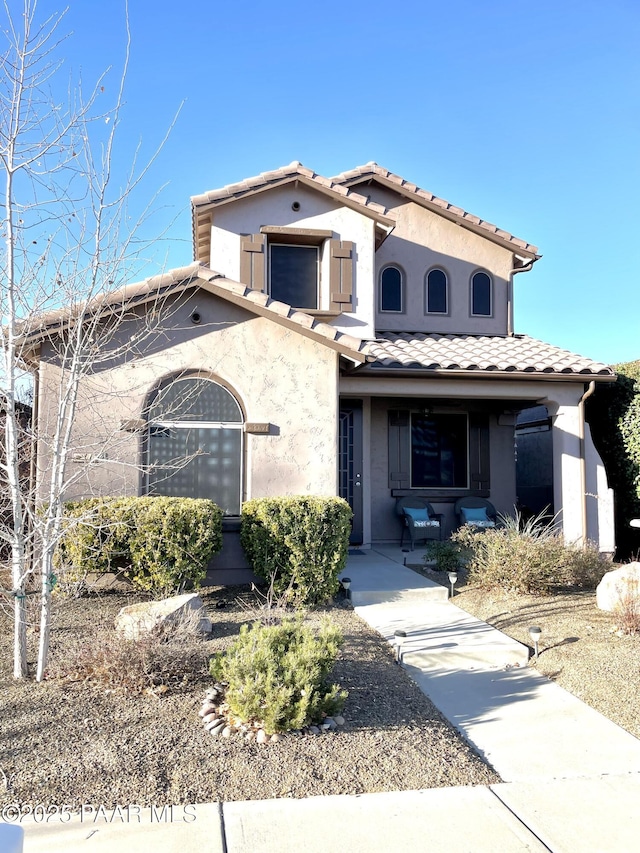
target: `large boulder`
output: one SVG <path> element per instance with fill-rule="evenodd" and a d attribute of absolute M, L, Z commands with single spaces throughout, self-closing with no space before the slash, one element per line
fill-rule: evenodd
<path fill-rule="evenodd" d="M 204 613 L 202 600 L 195 592 L 158 601 L 145 602 L 123 607 L 115 618 L 115 629 L 128 639 L 138 639 L 142 634 L 147 633 L 167 623 L 175 623 L 183 620 L 192 622 L 195 631 L 199 633 L 209 633 L 213 630 L 211 622 Z"/>
<path fill-rule="evenodd" d="M 596 591 L 596 602 L 599 609 L 613 612 L 619 608 L 630 595 L 640 597 L 640 562 L 632 562 L 605 574 L 599 584 Z"/>

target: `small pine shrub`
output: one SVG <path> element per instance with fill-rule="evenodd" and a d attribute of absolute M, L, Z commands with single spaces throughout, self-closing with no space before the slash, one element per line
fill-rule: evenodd
<path fill-rule="evenodd" d="M 208 562 L 222 547 L 222 510 L 210 500 L 163 497 L 134 497 L 93 499 L 65 504 L 64 533 L 55 556 L 55 564 L 67 585 L 89 573 L 121 572 L 137 589 L 162 593 L 183 589 L 187 583 L 197 588 L 204 578 Z"/>
<path fill-rule="evenodd" d="M 225 697 L 233 716 L 245 722 L 259 723 L 268 734 L 298 729 L 336 713 L 341 709 L 347 694 L 336 685 L 327 682 L 342 642 L 341 634 L 337 628 L 325 622 L 317 635 L 298 620 L 288 619 L 277 625 L 243 625 L 238 638 L 225 653 L 219 653 L 210 661 L 210 673 L 215 680 L 228 684 Z"/>
<path fill-rule="evenodd" d="M 500 588 L 519 593 L 532 594 L 550 594 L 553 590 L 581 588 L 593 590 L 610 566 L 609 559 L 600 554 L 594 544 L 588 543 L 584 548 L 565 544 L 562 535 L 549 524 L 544 524 L 538 517 L 525 522 L 517 516 L 515 518 L 501 517 L 501 526 L 479 532 L 463 527 L 452 538 L 470 552 L 470 558 L 467 564 L 470 580 L 485 588 Z"/>
<path fill-rule="evenodd" d="M 335 497 L 294 496 L 290 497 L 254 499 L 245 503 L 242 509 L 241 542 L 255 575 L 272 584 L 276 595 L 285 594 L 289 603 L 297 605 L 314 605 L 331 599 L 339 589 L 338 576 L 346 564 L 350 532 L 351 510 L 346 501 Z"/>

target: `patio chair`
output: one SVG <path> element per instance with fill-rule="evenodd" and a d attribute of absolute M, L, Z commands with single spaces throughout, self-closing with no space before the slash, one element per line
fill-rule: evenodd
<path fill-rule="evenodd" d="M 458 522 L 458 526 L 468 525 L 479 530 L 496 527 L 497 521 L 497 513 L 492 503 L 484 498 L 476 497 L 465 497 L 457 500 L 454 509 L 456 518 Z"/>
<path fill-rule="evenodd" d="M 431 504 L 419 498 L 406 497 L 396 500 L 396 512 L 400 518 L 402 526 L 401 548 L 404 542 L 405 535 L 408 531 L 412 552 L 416 541 L 422 540 L 435 539 L 442 541 L 444 530 L 444 515 L 440 513 L 435 513 Z"/>

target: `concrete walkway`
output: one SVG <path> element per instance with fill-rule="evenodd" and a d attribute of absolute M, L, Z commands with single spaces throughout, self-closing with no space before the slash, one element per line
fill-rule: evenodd
<path fill-rule="evenodd" d="M 496 770 L 504 781 L 492 786 L 311 798 L 303 800 L 282 799 L 175 807 L 173 811 L 143 810 L 129 819 L 112 814 L 76 816 L 67 823 L 25 821 L 25 853 L 73 853 L 77 850 L 171 853 L 207 849 L 215 853 L 321 853 L 331 850 L 347 850 L 351 853 L 393 853 L 404 850 L 455 853 L 509 853 L 519 851 L 552 851 L 556 853 L 627 853 L 640 849 L 640 741 L 528 667 L 528 649 L 448 602 L 446 589 L 403 567 L 404 553 L 388 549 L 387 553 L 365 552 L 350 557 L 346 573 L 351 578 L 353 603 L 357 613 L 392 643 L 395 629 L 407 631 L 403 665 L 422 690 Z M 0 823 L 0 852 L 15 853 L 2 838 Z"/>

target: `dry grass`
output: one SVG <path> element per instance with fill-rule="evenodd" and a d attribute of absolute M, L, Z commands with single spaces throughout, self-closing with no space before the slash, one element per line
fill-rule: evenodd
<path fill-rule="evenodd" d="M 346 638 L 331 679 L 350 691 L 344 710 L 346 725 L 337 732 L 315 737 L 286 737 L 280 742 L 261 746 L 236 739 L 213 738 L 204 729 L 197 713 L 210 680 L 204 665 L 186 666 L 182 679 L 169 679 L 168 690 L 159 695 L 155 681 L 166 674 L 142 670 L 155 691 L 133 692 L 132 684 L 119 685 L 108 657 L 115 651 L 111 641 L 97 654 L 120 606 L 134 602 L 119 593 L 65 601 L 57 608 L 51 635 L 51 672 L 67 676 L 39 683 L 14 681 L 11 676 L 11 620 L 0 613 L 0 805 L 13 802 L 67 804 L 76 808 L 85 801 L 108 806 L 131 803 L 144 805 L 364 793 L 495 782 L 498 776 L 476 755 L 395 662 L 389 646 L 350 609 L 335 607 L 326 611 Z M 204 595 L 206 610 L 214 625 L 213 637 L 205 644 L 205 657 L 228 646 L 237 635 L 241 624 L 251 621 L 255 600 L 246 590 L 217 588 Z M 34 656 L 37 633 L 29 635 L 30 661 Z M 120 658 L 123 665 L 130 664 L 129 651 Z M 310 618 L 320 620 L 321 611 Z"/>
<path fill-rule="evenodd" d="M 527 646 L 532 646 L 528 628 L 536 624 L 542 629 L 537 666 L 539 671 L 635 736 L 640 738 L 640 711 L 637 704 L 640 691 L 640 635 L 627 634 L 622 616 L 597 609 L 595 591 L 585 591 L 539 596 L 513 593 L 495 589 L 490 591 L 467 585 L 462 571 L 453 603 Z M 445 581 L 434 573 L 429 576 L 446 585 Z"/>

